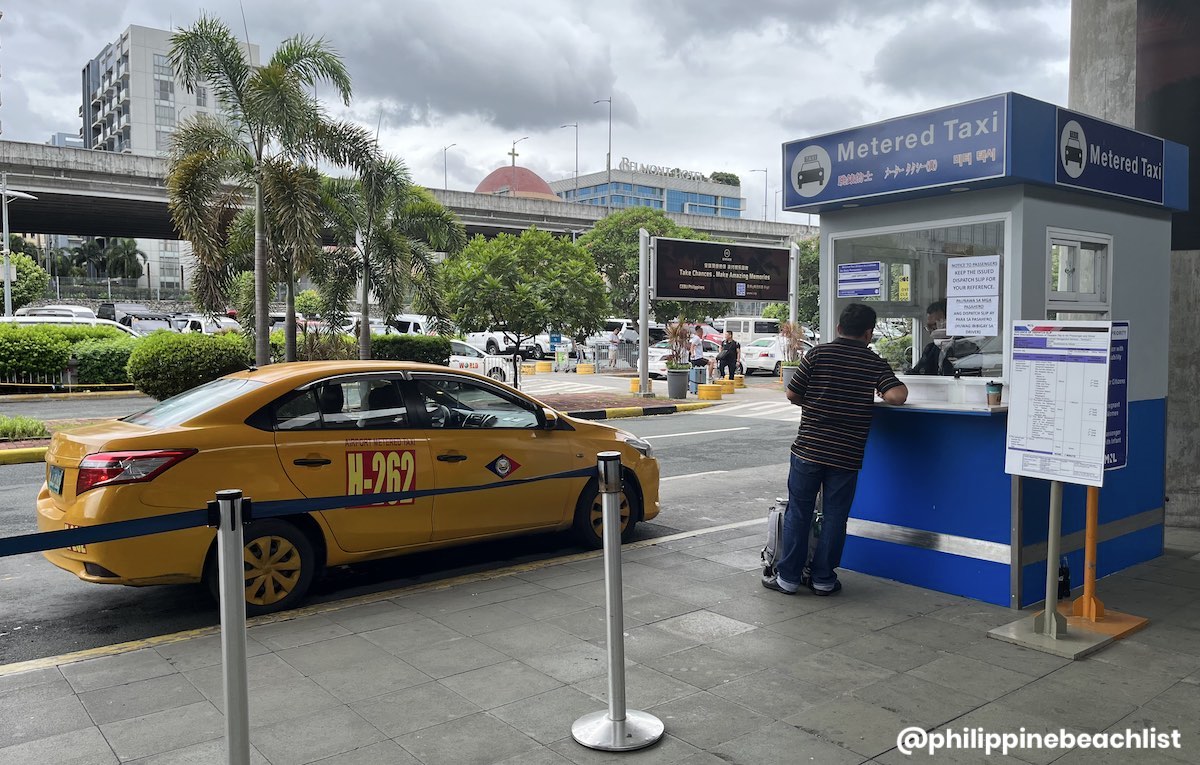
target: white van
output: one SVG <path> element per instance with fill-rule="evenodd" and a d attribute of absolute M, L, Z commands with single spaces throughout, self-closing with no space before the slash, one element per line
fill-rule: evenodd
<path fill-rule="evenodd" d="M 722 319 L 720 328 L 722 332 L 733 330 L 734 339 L 744 347 L 748 345 L 756 339 L 776 337 L 780 331 L 779 321 L 773 318 L 736 316 Z"/>

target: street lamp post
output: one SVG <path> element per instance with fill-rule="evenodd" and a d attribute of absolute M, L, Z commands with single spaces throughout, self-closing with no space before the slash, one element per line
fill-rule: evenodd
<path fill-rule="evenodd" d="M 607 174 L 606 183 L 607 185 L 606 198 L 611 208 L 611 203 L 612 189 L 611 185 L 612 181 L 611 177 L 612 119 L 612 96 L 594 101 L 594 105 L 604 102 L 608 104 L 608 148 L 606 156 L 606 170 Z"/>
<path fill-rule="evenodd" d="M 750 172 L 760 172 L 764 173 L 764 193 L 763 216 L 764 223 L 767 219 L 768 197 L 768 192 L 769 170 L 765 168 L 761 169 L 754 169 Z"/>
<path fill-rule="evenodd" d="M 782 189 L 777 189 L 774 193 L 775 198 L 773 211 L 774 221 L 778 223 L 778 213 L 780 208 L 779 197 L 782 192 Z"/>
<path fill-rule="evenodd" d="M 578 162 L 578 123 L 570 123 L 560 126 L 560 130 L 569 127 L 574 128 L 575 132 L 575 195 L 573 201 L 578 202 L 579 181 Z"/>
<path fill-rule="evenodd" d="M 444 190 L 448 190 L 448 174 L 447 153 L 449 148 L 456 146 L 456 142 L 442 148 L 443 154 L 444 183 L 443 186 Z"/>
<path fill-rule="evenodd" d="M 515 161 L 518 155 L 516 151 L 516 144 L 529 138 L 528 136 L 512 141 L 512 148 L 509 153 L 512 159 L 511 179 L 510 188 L 510 197 L 516 197 L 516 184 Z"/>
<path fill-rule="evenodd" d="M 12 282 L 10 251 L 10 241 L 8 207 L 10 200 L 17 199 L 37 200 L 35 196 L 23 192 L 9 191 L 7 184 L 7 173 L 1 173 L 0 178 L 0 197 L 3 201 L 2 209 L 3 293 L 4 301 L 4 316 L 13 316 L 11 288 Z"/>

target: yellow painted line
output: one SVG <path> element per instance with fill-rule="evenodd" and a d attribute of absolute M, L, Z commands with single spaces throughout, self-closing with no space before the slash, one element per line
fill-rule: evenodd
<path fill-rule="evenodd" d="M 681 412 L 698 410 L 708 408 L 717 405 L 713 402 L 687 402 L 689 403 L 677 404 L 676 407 L 676 412 Z"/>
<path fill-rule="evenodd" d="M 7 465 L 31 463 L 43 461 L 48 447 L 31 447 L 27 448 L 7 449 L 0 449 L 0 465 Z"/>
<path fill-rule="evenodd" d="M 597 550 L 511 566 L 487 572 L 480 572 L 348 598 L 334 602 L 317 604 L 279 613 L 247 619 L 248 628 L 322 614 L 408 595 L 443 590 L 466 584 L 471 584 L 533 571 L 558 565 L 598 558 L 604 553 Z M 220 634 L 220 625 L 206 627 L 20 662 L 0 666 L 0 677 L 27 672 L 181 642 L 187 640 Z M 623 550 L 634 550 L 711 533 L 765 523 L 764 517 L 633 542 L 623 546 Z"/>

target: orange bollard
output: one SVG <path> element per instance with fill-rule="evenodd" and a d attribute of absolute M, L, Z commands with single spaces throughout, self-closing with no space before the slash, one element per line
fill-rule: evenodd
<path fill-rule="evenodd" d="M 1084 587 L 1082 595 L 1073 602 L 1071 614 L 1094 622 L 1105 616 L 1104 604 L 1095 596 L 1099 489 L 1088 486 L 1086 502 Z"/>

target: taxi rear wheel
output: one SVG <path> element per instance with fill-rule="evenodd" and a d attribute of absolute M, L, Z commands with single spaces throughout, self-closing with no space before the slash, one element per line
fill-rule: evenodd
<path fill-rule="evenodd" d="M 277 519 L 267 519 L 254 522 L 247 526 L 244 533 L 245 594 L 247 614 L 251 616 L 269 613 L 293 608 L 304 598 L 311 583 L 317 566 L 313 545 L 305 533 L 293 524 Z M 210 591 L 215 597 L 219 597 L 219 580 L 215 555 L 206 576 Z"/>
<path fill-rule="evenodd" d="M 577 502 L 573 530 L 578 542 L 589 549 L 598 549 L 603 547 L 603 534 L 602 505 L 597 479 L 593 478 L 586 485 Z M 635 490 L 630 485 L 630 480 L 626 478 L 621 496 L 620 509 L 622 536 L 622 544 L 631 541 L 640 515 L 640 508 Z"/>

